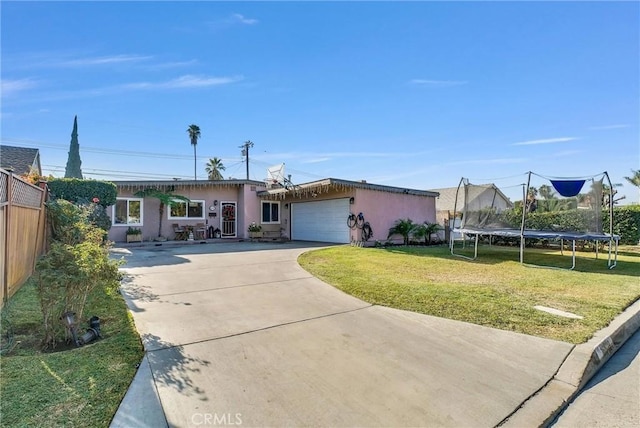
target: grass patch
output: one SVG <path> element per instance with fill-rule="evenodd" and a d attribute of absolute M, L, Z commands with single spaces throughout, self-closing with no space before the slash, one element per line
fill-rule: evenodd
<path fill-rule="evenodd" d="M 0 359 L 0 384 L 1 388 L 0 425 L 16 427 L 51 427 L 66 426 L 71 427 L 108 426 L 132 380 L 143 354 L 142 345 L 124 301 L 118 293 L 107 294 L 101 290 L 97 290 L 90 296 L 85 313 L 87 318 L 94 314 L 100 317 L 102 338 L 83 347 L 55 353 L 44 353 L 39 350 L 43 332 L 42 319 L 36 288 L 32 282 L 28 282 L 12 297 L 3 311 L 3 318 L 9 321 L 14 333 L 14 345 L 12 351 Z M 82 322 L 82 333 L 86 327 L 86 322 Z M 9 326 L 5 322 L 1 328 L 5 329 Z"/>
<path fill-rule="evenodd" d="M 586 341 L 598 330 L 609 324 L 614 317 L 640 297 L 640 254 L 634 246 L 621 248 L 617 267 L 611 271 L 606 268 L 606 255 L 601 254 L 597 261 L 592 253 L 578 253 L 575 271 L 526 267 L 518 262 L 518 249 L 506 247 L 481 247 L 477 261 L 469 261 L 451 256 L 447 247 L 414 247 L 364 248 L 341 246 L 308 252 L 300 256 L 299 261 L 302 267 L 319 278 L 345 292 L 370 303 L 385 306 L 578 344 Z M 569 267 L 571 263 L 566 251 L 563 257 L 556 251 L 527 250 L 525 262 Z M 534 305 L 542 305 L 581 315 L 583 319 L 569 319 L 534 310 Z"/>

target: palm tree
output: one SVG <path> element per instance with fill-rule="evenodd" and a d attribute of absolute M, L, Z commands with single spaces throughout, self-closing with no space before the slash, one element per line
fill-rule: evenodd
<path fill-rule="evenodd" d="M 633 186 L 638 187 L 640 193 L 640 170 L 631 170 L 633 175 L 629 177 L 627 176 L 624 177 L 627 181 L 633 185 Z"/>
<path fill-rule="evenodd" d="M 533 186 L 530 186 L 527 191 L 526 203 L 526 207 L 525 208 L 527 212 L 534 212 L 537 208 L 537 200 L 536 198 L 538 194 L 538 190 Z"/>
<path fill-rule="evenodd" d="M 552 212 L 565 211 L 577 208 L 577 199 L 575 198 L 565 199 L 552 198 L 548 199 L 539 200 L 537 204 L 537 212 Z"/>
<path fill-rule="evenodd" d="M 213 159 L 209 159 L 205 169 L 208 175 L 208 180 L 223 180 L 223 175 L 222 177 L 221 171 L 223 171 L 227 168 L 222 163 L 221 159 L 214 157 Z"/>
<path fill-rule="evenodd" d="M 414 230 L 416 226 L 411 219 L 399 219 L 395 222 L 393 227 L 389 229 L 387 240 L 393 235 L 400 235 L 403 237 L 404 245 L 409 245 L 409 238 L 411 234 Z"/>
<path fill-rule="evenodd" d="M 413 231 L 413 236 L 418 239 L 424 238 L 426 246 L 431 244 L 431 236 L 436 233 L 441 229 L 440 225 L 436 223 L 430 223 L 426 221 L 422 224 L 416 225 Z"/>
<path fill-rule="evenodd" d="M 538 193 L 542 198 L 547 199 L 551 199 L 555 198 L 555 193 L 552 187 L 548 185 L 543 185 L 539 187 L 538 192 Z"/>
<path fill-rule="evenodd" d="M 175 200 L 180 200 L 188 202 L 190 201 L 189 198 L 180 195 L 176 195 L 169 191 L 163 191 L 156 188 L 146 188 L 148 189 L 141 190 L 135 193 L 135 196 L 143 198 L 146 197 L 152 197 L 160 200 L 159 214 L 158 238 L 162 237 L 161 233 L 162 229 L 162 221 L 164 210 L 165 205 L 169 205 Z"/>
<path fill-rule="evenodd" d="M 199 137 L 200 139 L 201 133 L 200 129 L 197 125 L 193 124 L 192 123 L 187 130 L 190 140 L 192 147 L 193 145 L 194 153 L 194 180 L 197 180 L 196 167 L 196 148 Z"/>

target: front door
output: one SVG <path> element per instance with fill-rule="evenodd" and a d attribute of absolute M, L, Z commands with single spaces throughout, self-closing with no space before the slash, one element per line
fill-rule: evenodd
<path fill-rule="evenodd" d="M 236 202 L 221 202 L 221 219 L 222 227 L 221 236 L 222 238 L 229 237 L 236 237 L 236 224 L 237 220 L 236 211 Z"/>

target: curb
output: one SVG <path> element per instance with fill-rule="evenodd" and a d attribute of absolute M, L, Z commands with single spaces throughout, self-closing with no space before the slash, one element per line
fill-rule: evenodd
<path fill-rule="evenodd" d="M 506 427 L 547 427 L 568 406 L 571 401 L 608 360 L 640 327 L 640 298 L 631 305 L 611 322 L 608 326 L 598 332 L 587 342 L 574 347 L 552 379 L 535 394 L 528 399 L 507 419 L 499 426 Z"/>
<path fill-rule="evenodd" d="M 150 428 L 167 427 L 169 426 L 158 394 L 148 358 L 146 350 L 144 356 L 133 379 L 108 428 Z"/>

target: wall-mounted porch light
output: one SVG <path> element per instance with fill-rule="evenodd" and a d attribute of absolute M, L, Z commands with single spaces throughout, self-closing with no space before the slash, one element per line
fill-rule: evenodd
<path fill-rule="evenodd" d="M 353 205 L 355 201 L 354 197 L 350 197 L 349 202 L 349 204 Z"/>

